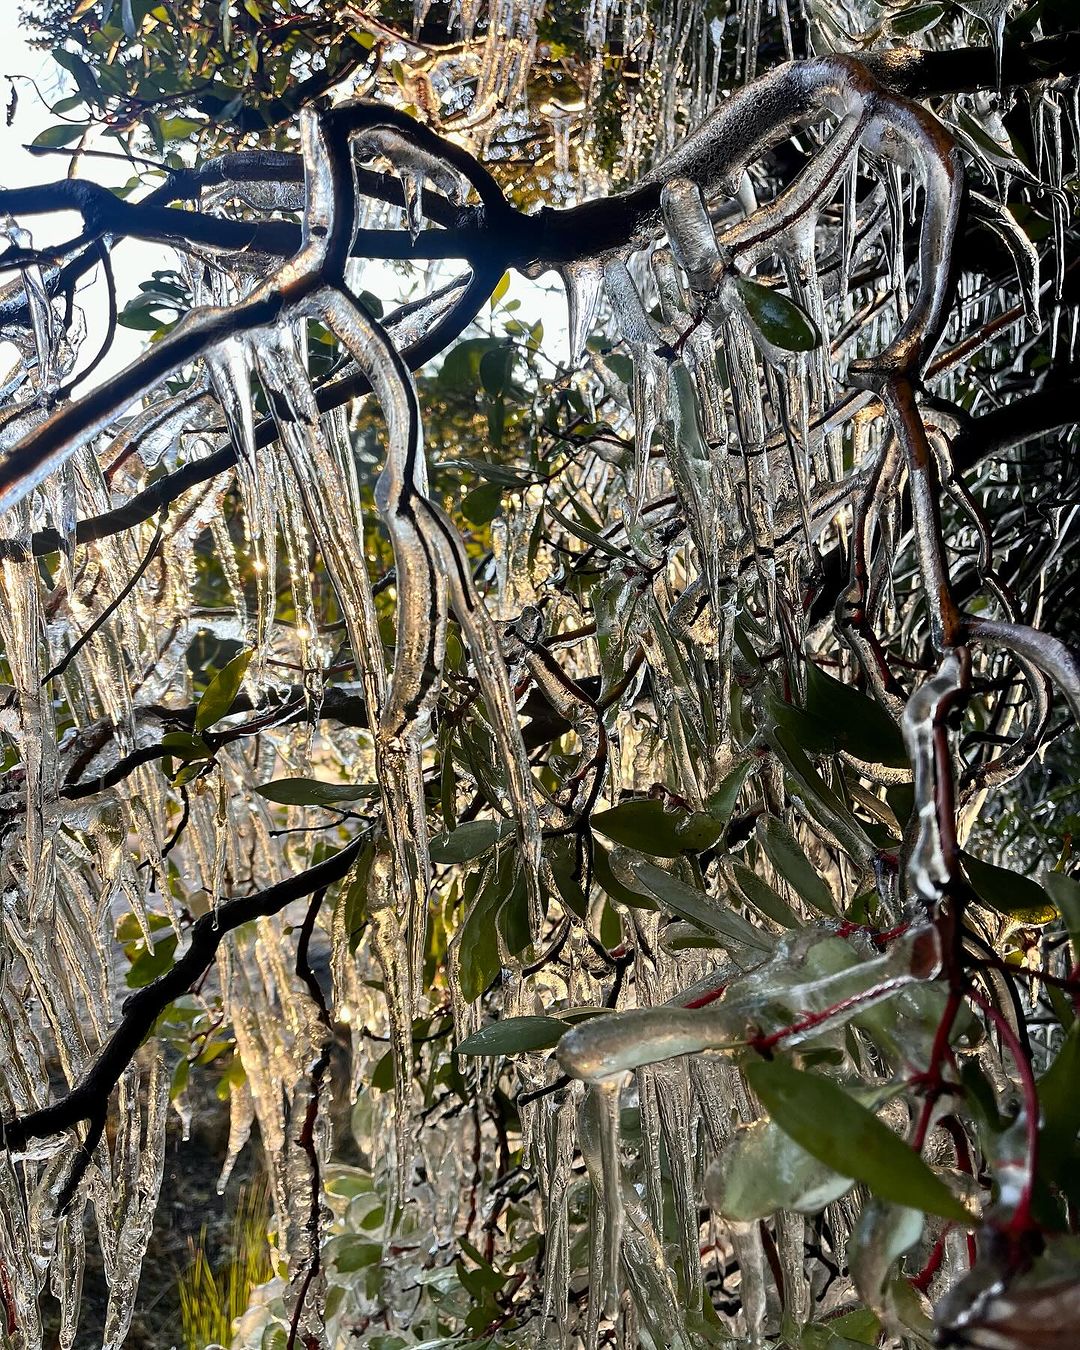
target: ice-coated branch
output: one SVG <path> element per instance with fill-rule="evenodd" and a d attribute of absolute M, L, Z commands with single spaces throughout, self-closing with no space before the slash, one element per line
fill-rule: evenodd
<path fill-rule="evenodd" d="M 343 879 L 360 854 L 368 837 L 363 833 L 331 857 L 313 867 L 253 895 L 222 901 L 192 925 L 187 948 L 166 973 L 125 1000 L 121 1021 L 101 1049 L 82 1081 L 57 1101 L 41 1109 L 3 1123 L 0 1133 L 9 1151 L 19 1153 L 31 1139 L 46 1138 L 96 1115 L 163 1011 L 175 999 L 188 991 L 210 966 L 225 935 L 245 923 L 279 913 L 284 907 Z"/>

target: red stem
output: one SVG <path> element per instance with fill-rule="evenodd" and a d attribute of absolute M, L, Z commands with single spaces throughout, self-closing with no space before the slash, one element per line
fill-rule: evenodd
<path fill-rule="evenodd" d="M 909 1278 L 909 1284 L 919 1292 L 926 1293 L 933 1278 L 941 1266 L 944 1254 L 945 1239 L 949 1230 L 948 1226 L 938 1238 L 923 1269 L 915 1276 Z"/>
<path fill-rule="evenodd" d="M 791 1036 L 816 1027 L 834 1017 L 871 1000 L 885 995 L 908 984 L 909 980 L 905 976 L 883 983 L 839 1001 L 820 1011 L 807 1013 L 789 1025 L 767 1035 L 757 1034 L 748 1040 L 749 1047 L 763 1054 L 767 1053 L 781 1041 Z"/>
<path fill-rule="evenodd" d="M 1026 1176 L 1016 1208 L 1005 1230 L 1010 1237 L 1017 1238 L 1031 1231 L 1035 1226 L 1031 1214 L 1031 1199 L 1038 1158 L 1038 1141 L 1039 1107 L 1036 1083 L 1031 1063 L 1022 1044 L 1006 1018 L 991 1003 L 975 990 L 968 990 L 968 996 L 983 1012 L 992 1023 L 1013 1057 L 1019 1074 L 1024 1105 L 1027 1155 L 1026 1160 Z"/>
<path fill-rule="evenodd" d="M 949 993 L 947 1002 L 935 1034 L 927 1071 L 911 1080 L 913 1085 L 924 1087 L 925 1097 L 912 1141 L 912 1148 L 921 1153 L 928 1132 L 935 1104 L 943 1092 L 942 1068 L 948 1048 L 949 1037 L 962 1001 L 962 995 L 960 989 L 952 989 Z"/>

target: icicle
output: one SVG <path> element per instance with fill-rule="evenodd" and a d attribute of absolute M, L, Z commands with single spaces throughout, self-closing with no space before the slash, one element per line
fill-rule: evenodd
<path fill-rule="evenodd" d="M 414 1138 L 411 1100 L 413 1077 L 413 1037 L 414 997 L 405 940 L 393 903 L 392 864 L 387 853 L 378 850 L 372 862 L 369 875 L 368 908 L 372 948 L 382 971 L 394 1072 L 395 1093 L 394 1122 L 396 1149 L 397 1203 L 404 1202 L 413 1166 Z"/>
<path fill-rule="evenodd" d="M 745 1339 L 752 1345 L 760 1345 L 764 1339 L 766 1308 L 766 1291 L 768 1284 L 767 1265 L 759 1223 L 739 1223 L 728 1221 L 727 1226 L 740 1270 L 739 1294 Z"/>
<path fill-rule="evenodd" d="M 386 465 L 376 485 L 376 499 L 392 537 L 399 579 L 409 576 L 413 587 L 401 594 L 408 608 L 399 615 L 395 670 L 381 724 L 379 741 L 406 732 L 432 698 L 445 643 L 445 585 L 463 630 L 493 724 L 502 760 L 508 772 L 508 793 L 517 826 L 529 902 L 531 931 L 539 933 L 544 907 L 539 882 L 541 834 L 532 789 L 531 773 L 518 726 L 516 706 L 494 624 L 476 593 L 464 548 L 450 520 L 426 495 L 427 483 L 416 391 L 409 372 L 378 326 L 337 291 L 326 297 L 326 318 L 371 380 L 383 406 L 389 430 Z M 422 795 L 414 811 L 423 822 Z"/>
<path fill-rule="evenodd" d="M 400 178 L 404 199 L 407 231 L 414 242 L 419 235 L 422 227 L 423 211 L 423 176 L 406 170 L 401 173 Z"/>
<path fill-rule="evenodd" d="M 959 0 L 960 8 L 979 20 L 985 29 L 994 52 L 997 89 L 1002 87 L 1002 60 L 1005 26 L 1012 0 Z"/>
<path fill-rule="evenodd" d="M 253 642 L 257 652 L 256 664 L 260 661 L 273 623 L 276 594 L 276 554 L 275 539 L 277 514 L 272 467 L 266 462 L 267 452 L 256 447 L 251 383 L 253 374 L 252 347 L 239 339 L 230 339 L 218 345 L 206 358 L 236 448 L 238 476 L 244 499 L 244 515 L 250 538 L 257 593 L 256 620 Z"/>
<path fill-rule="evenodd" d="M 114 1259 L 109 1272 L 109 1297 L 105 1320 L 103 1350 L 119 1350 L 127 1335 L 134 1309 L 143 1259 L 150 1236 L 164 1169 L 164 1150 L 170 1077 L 160 1056 L 154 1056 L 146 1084 L 147 1103 L 145 1126 L 140 1129 L 137 1113 L 122 1195 Z"/>
<path fill-rule="evenodd" d="M 546 1231 L 544 1297 L 542 1318 L 545 1322 L 554 1314 L 561 1334 L 565 1337 L 567 1328 L 567 1304 L 571 1271 L 570 1252 L 569 1191 L 574 1148 L 573 1136 L 574 1104 L 569 1099 L 546 1110 L 545 1117 L 545 1151 L 548 1167 L 547 1191 L 545 1197 L 545 1225 Z"/>
<path fill-rule="evenodd" d="M 255 1107 L 250 1087 L 245 1076 L 239 1083 L 231 1079 L 229 1084 L 230 1110 L 229 1130 L 225 1158 L 216 1184 L 217 1194 L 223 1195 L 239 1157 L 250 1137 L 255 1118 Z"/>
<path fill-rule="evenodd" d="M 661 207 L 675 257 L 687 275 L 691 290 L 700 294 L 708 293 L 716 285 L 724 266 L 717 244 L 711 220 L 706 209 L 700 186 L 690 180 L 675 178 L 665 182 L 661 195 Z"/>
<path fill-rule="evenodd" d="M 599 309 L 603 279 L 603 270 L 599 264 L 592 260 L 581 263 L 574 263 L 558 269 L 566 290 L 568 309 L 568 326 L 569 361 L 572 367 L 579 363 L 585 350 L 586 341 L 594 325 Z"/>
<path fill-rule="evenodd" d="M 594 1083 L 586 1099 L 586 1109 L 592 1110 L 596 1117 L 603 1181 L 603 1279 L 601 1287 L 604 1293 L 606 1313 L 611 1316 L 618 1304 L 621 1285 L 620 1266 L 623 1227 L 622 1174 L 619 1145 L 619 1111 L 620 1081 L 614 1076 Z"/>
<path fill-rule="evenodd" d="M 918 834 L 908 860 L 908 879 L 916 894 L 927 903 L 935 904 L 952 879 L 943 851 L 938 818 L 937 765 L 934 728 L 940 703 L 961 689 L 962 667 L 957 652 L 949 651 L 945 655 L 935 675 L 921 685 L 909 698 L 903 717 L 903 732 L 914 771 L 914 794 Z"/>
<path fill-rule="evenodd" d="M 666 369 L 654 351 L 659 346 L 673 346 L 675 333 L 657 329 L 647 313 L 625 263 L 620 257 L 606 261 L 604 268 L 604 285 L 622 335 L 630 346 L 634 367 L 633 402 L 635 425 L 636 491 L 636 510 L 640 513 L 648 492 L 651 444 L 658 417 L 658 405 L 666 378 Z"/>

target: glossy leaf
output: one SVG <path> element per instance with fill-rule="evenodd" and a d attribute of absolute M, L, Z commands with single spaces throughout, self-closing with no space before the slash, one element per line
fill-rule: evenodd
<path fill-rule="evenodd" d="M 226 664 L 210 681 L 196 708 L 195 727 L 197 733 L 206 730 L 227 714 L 236 698 L 254 653 L 251 649 L 240 653 Z"/>
<path fill-rule="evenodd" d="M 646 888 L 669 910 L 702 930 L 732 942 L 739 946 L 760 950 L 770 950 L 773 944 L 770 935 L 756 928 L 737 912 L 723 907 L 710 896 L 689 886 L 654 864 L 642 862 L 634 866 L 634 873 Z"/>
<path fill-rule="evenodd" d="M 752 323 L 772 346 L 791 352 L 806 352 L 818 347 L 821 339 L 816 327 L 806 313 L 789 298 L 773 288 L 762 285 L 736 273 L 734 280 L 740 298 Z"/>
<path fill-rule="evenodd" d="M 668 810 L 662 801 L 649 798 L 626 800 L 610 810 L 597 813 L 591 818 L 592 827 L 607 838 L 641 852 L 661 857 L 674 858 L 686 852 L 700 852 L 718 840 L 725 830 L 722 823 L 703 813 L 692 814 L 682 809 Z"/>
<path fill-rule="evenodd" d="M 745 1071 L 748 1082 L 778 1125 L 808 1152 L 836 1171 L 850 1173 L 883 1199 L 964 1223 L 973 1222 L 964 1205 L 908 1144 L 832 1080 L 793 1068 L 780 1061 L 761 1061 L 750 1064 Z"/>
<path fill-rule="evenodd" d="M 962 855 L 963 866 L 980 900 L 993 909 L 1026 924 L 1039 925 L 1051 922 L 1057 917 L 1057 911 L 1043 887 L 1029 877 L 981 860 L 964 851 Z"/>
<path fill-rule="evenodd" d="M 725 1218 L 741 1222 L 767 1218 L 781 1209 L 810 1214 L 816 1213 L 846 1193 L 854 1183 L 850 1177 L 841 1175 L 804 1149 L 773 1121 L 761 1121 L 737 1131 L 726 1145 L 709 1171 L 706 1182 L 706 1194 L 712 1207 Z"/>
<path fill-rule="evenodd" d="M 440 864 L 463 863 L 477 858 L 498 843 L 514 837 L 514 825 L 505 821 L 482 820 L 462 823 L 452 832 L 431 839 L 430 854 L 432 861 Z"/>
<path fill-rule="evenodd" d="M 373 798 L 379 795 L 378 786 L 365 784 L 352 785 L 326 782 L 299 777 L 276 780 L 257 786 L 255 791 L 266 800 L 282 805 L 319 806 L 329 807 Z"/>
<path fill-rule="evenodd" d="M 520 1016 L 502 1019 L 482 1028 L 467 1037 L 455 1047 L 454 1054 L 469 1056 L 508 1055 L 553 1047 L 568 1029 L 567 1023 L 557 1018 L 542 1016 Z"/>
<path fill-rule="evenodd" d="M 778 819 L 772 816 L 759 818 L 755 828 L 756 837 L 773 866 L 806 905 L 822 914 L 835 915 L 837 911 L 831 890 L 814 867 L 788 827 Z"/>

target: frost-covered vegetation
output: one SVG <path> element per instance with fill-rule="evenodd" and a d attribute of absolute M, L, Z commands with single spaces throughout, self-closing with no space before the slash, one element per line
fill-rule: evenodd
<path fill-rule="evenodd" d="M 191 1123 L 192 1076 L 210 1076 L 232 1111 L 222 1184 L 256 1132 L 269 1176 L 271 1273 L 235 1326 L 237 1346 L 799 1346 L 1075 1343 L 1079 1282 L 1080 882 L 1071 877 L 1080 678 L 1076 633 L 1079 43 L 1071 1 L 614 0 L 353 6 L 338 0 L 38 0 L 32 20 L 69 82 L 36 149 L 59 158 L 55 184 L 0 190 L 0 336 L 10 345 L 0 422 L 1 860 L 0 934 L 0 1339 L 19 1350 L 76 1343 L 87 1241 L 99 1244 L 109 1291 L 105 1344 L 125 1342 L 160 1190 L 168 1122 Z M 162 263 L 121 306 L 112 253 L 129 238 L 159 242 Z M 569 304 L 566 336 L 544 336 L 537 290 L 510 299 L 510 273 L 556 278 Z M 145 350 L 119 374 L 100 374 L 119 327 L 146 333 Z M 90 278 L 109 302 L 87 325 L 81 309 Z"/>

